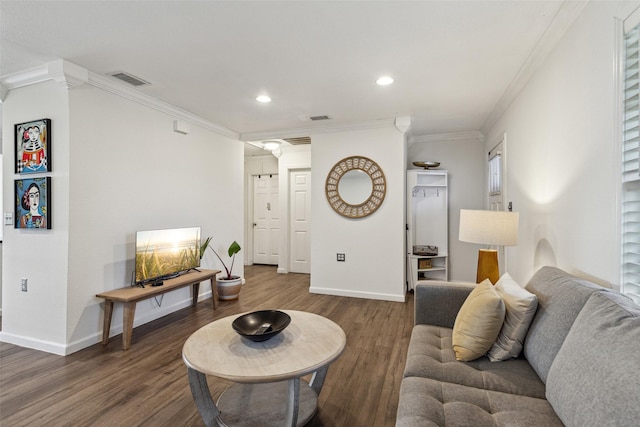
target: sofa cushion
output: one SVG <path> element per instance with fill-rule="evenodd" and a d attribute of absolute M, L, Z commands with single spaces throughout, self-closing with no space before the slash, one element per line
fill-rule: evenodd
<path fill-rule="evenodd" d="M 562 426 L 549 403 L 543 399 L 484 390 L 451 383 L 445 383 L 421 377 L 407 377 L 402 380 L 400 391 L 400 398 L 395 427 L 450 426 L 472 426 L 476 427 L 495 426 Z"/>
<path fill-rule="evenodd" d="M 539 398 L 545 398 L 545 386 L 524 358 L 513 359 L 500 363 L 492 363 L 485 356 L 470 362 L 457 361 L 452 346 L 452 329 L 428 325 L 417 325 L 413 328 L 405 365 L 404 376 L 416 376 L 490 390 Z"/>
<path fill-rule="evenodd" d="M 625 426 L 638 425 L 640 418 L 640 377 L 638 373 L 640 365 L 640 307 L 619 293 L 609 292 L 592 294 L 577 318 L 549 371 L 547 382 L 547 398 L 565 424 L 569 426 L 595 425 L 600 426 Z"/>
<path fill-rule="evenodd" d="M 457 360 L 470 361 L 486 354 L 496 340 L 504 321 L 505 311 L 504 302 L 489 280 L 485 278 L 469 295 L 457 314 L 453 329 L 452 344 Z"/>
<path fill-rule="evenodd" d="M 518 357 L 523 347 L 523 343 L 537 308 L 537 299 L 535 295 L 527 291 L 514 280 L 511 277 L 507 272 L 496 283 L 495 287 L 505 304 L 505 318 L 504 323 L 496 341 L 492 346 L 488 353 L 488 358 L 492 361 L 496 362 Z"/>
<path fill-rule="evenodd" d="M 426 280 L 416 282 L 414 297 L 414 314 L 415 324 L 425 324 L 453 328 L 457 314 L 469 295 L 476 287 L 476 283 L 447 282 L 432 280 Z"/>
<path fill-rule="evenodd" d="M 524 355 L 545 384 L 552 363 L 576 317 L 593 292 L 605 291 L 605 289 L 585 280 L 579 279 L 555 267 L 542 267 L 533 276 L 525 288 L 536 295 L 538 302 L 538 308 L 530 327 L 524 345 Z"/>

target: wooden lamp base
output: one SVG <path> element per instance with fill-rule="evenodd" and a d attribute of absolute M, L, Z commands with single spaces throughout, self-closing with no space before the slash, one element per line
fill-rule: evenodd
<path fill-rule="evenodd" d="M 477 277 L 476 282 L 479 283 L 488 278 L 494 286 L 499 279 L 499 271 L 497 250 L 481 249 L 478 254 Z"/>

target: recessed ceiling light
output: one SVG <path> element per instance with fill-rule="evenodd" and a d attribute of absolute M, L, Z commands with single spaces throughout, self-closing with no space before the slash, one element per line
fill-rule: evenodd
<path fill-rule="evenodd" d="M 260 95 L 255 99 L 259 102 L 263 103 L 267 103 L 271 102 L 271 98 L 269 96 L 265 95 Z"/>
<path fill-rule="evenodd" d="M 376 82 L 379 85 L 383 85 L 381 86 L 393 84 L 392 83 L 394 82 L 394 79 L 388 76 L 383 76 L 379 78 L 378 78 Z"/>

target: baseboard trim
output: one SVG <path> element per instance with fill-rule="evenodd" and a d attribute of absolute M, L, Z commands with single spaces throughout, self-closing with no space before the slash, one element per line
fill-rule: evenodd
<path fill-rule="evenodd" d="M 0 341 L 22 347 L 29 348 L 54 354 L 64 356 L 71 354 L 101 342 L 102 338 L 102 330 L 67 344 L 62 344 L 8 333 L 0 331 Z M 162 310 L 154 312 L 142 317 L 134 319 L 134 329 L 137 327 L 158 319 L 181 309 L 191 306 L 192 301 L 190 297 L 170 306 L 162 307 Z M 111 323 L 118 322 L 116 325 L 111 327 L 109 334 L 110 339 L 122 333 L 122 318 L 114 318 Z M 212 296 L 211 290 L 198 295 L 198 302 L 211 298 Z"/>
<path fill-rule="evenodd" d="M 4 332 L 0 332 L 0 341 L 18 346 L 42 351 L 62 356 L 66 355 L 65 352 L 65 346 L 57 343 L 16 335 Z"/>
<path fill-rule="evenodd" d="M 342 289 L 312 287 L 311 287 L 310 286 L 309 292 L 315 294 L 320 294 L 329 295 L 350 297 L 368 299 L 380 300 L 396 302 L 406 302 L 405 295 L 401 295 L 377 293 L 355 291 L 351 291 Z"/>

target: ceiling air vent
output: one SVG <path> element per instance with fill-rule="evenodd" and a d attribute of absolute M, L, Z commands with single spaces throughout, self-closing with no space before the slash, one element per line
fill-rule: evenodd
<path fill-rule="evenodd" d="M 149 82 L 143 80 L 131 74 L 123 72 L 118 72 L 111 74 L 111 76 L 123 81 L 134 86 L 139 87 L 137 86 L 149 85 Z"/>
<path fill-rule="evenodd" d="M 283 138 L 285 141 L 292 145 L 302 145 L 308 144 L 312 143 L 310 137 L 306 136 L 304 137 Z"/>
<path fill-rule="evenodd" d="M 317 116 L 311 116 L 308 118 L 312 121 L 330 120 L 331 118 L 330 116 L 326 115 L 321 115 Z"/>

